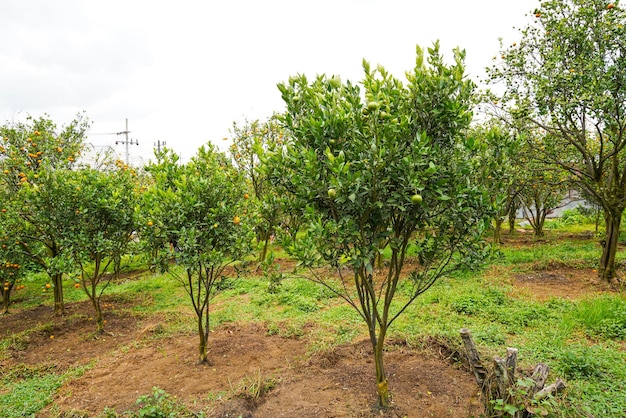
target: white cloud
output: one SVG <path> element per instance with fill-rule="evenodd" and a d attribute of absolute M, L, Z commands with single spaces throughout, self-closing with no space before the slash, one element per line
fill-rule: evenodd
<path fill-rule="evenodd" d="M 5 0 L 0 7 L 0 119 L 9 121 L 20 111 L 38 115 L 45 112 L 59 123 L 68 122 L 78 111 L 85 110 L 93 123 L 92 134 L 124 131 L 124 119 L 128 118 L 132 138 L 139 140 L 140 146 L 131 148 L 131 155 L 149 158 L 156 140 L 165 141 L 186 159 L 193 155 L 199 146 L 211 140 L 223 146 L 222 137 L 227 136 L 233 121 L 265 117 L 283 108 L 276 84 L 297 73 L 313 76 L 318 73 L 339 74 L 344 79 L 361 80 L 361 58 L 382 64 L 398 77 L 413 66 L 415 45 L 430 46 L 434 40 L 441 39 L 442 50 L 448 57 L 452 48 L 459 46 L 466 49 L 469 73 L 477 79 L 498 49 L 498 37 L 515 38 L 512 26 L 525 24 L 524 14 L 534 8 L 538 1 L 530 0 L 503 3 L 496 0 L 421 2 L 406 0 L 329 0 L 307 1 L 268 0 L 264 1 L 242 0 L 205 2 L 188 0 L 173 2 L 143 0 L 95 2 L 72 0 Z M 116 135 L 93 135 L 88 139 L 97 146 L 115 146 Z"/>

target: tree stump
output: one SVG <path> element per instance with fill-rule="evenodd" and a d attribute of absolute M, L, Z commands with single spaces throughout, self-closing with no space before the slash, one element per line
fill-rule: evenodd
<path fill-rule="evenodd" d="M 519 372 L 517 367 L 518 349 L 514 348 L 507 348 L 506 357 L 494 356 L 492 367 L 486 367 L 481 360 L 469 329 L 463 328 L 460 333 L 465 349 L 469 365 L 481 390 L 485 406 L 485 416 L 490 417 L 513 416 L 517 418 L 526 418 L 545 411 L 545 407 L 541 404 L 549 397 L 567 388 L 565 382 L 559 379 L 549 386 L 545 386 L 550 368 L 542 362 L 537 365 L 530 376 L 525 376 Z"/>

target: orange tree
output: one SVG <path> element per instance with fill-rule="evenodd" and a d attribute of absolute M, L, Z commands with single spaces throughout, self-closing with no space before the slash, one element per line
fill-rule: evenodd
<path fill-rule="evenodd" d="M 7 222 L 10 227 L 4 229 L 11 232 L 12 238 L 21 247 L 22 253 L 28 256 L 32 262 L 40 266 L 50 277 L 54 295 L 54 310 L 57 315 L 63 314 L 64 310 L 62 278 L 67 266 L 58 257 L 62 251 L 60 238 L 70 223 L 65 216 L 67 200 L 63 182 L 59 183 L 49 174 L 59 169 L 69 169 L 74 166 L 81 150 L 85 133 L 90 123 L 79 114 L 69 125 L 59 128 L 55 123 L 44 117 L 37 119 L 28 116 L 25 122 L 11 123 L 0 127 L 0 190 L 6 215 L 2 217 L 2 222 Z"/>
<path fill-rule="evenodd" d="M 553 165 L 544 163 L 539 159 L 535 157 L 533 148 L 528 144 L 537 143 L 544 143 L 544 139 L 530 131 L 520 135 L 525 137 L 522 147 L 523 152 L 518 155 L 518 164 L 524 169 L 520 172 L 519 179 L 520 183 L 518 197 L 524 218 L 528 221 L 532 228 L 535 237 L 542 237 L 544 233 L 544 227 L 546 219 L 551 213 L 569 203 L 568 197 L 571 185 L 568 181 L 568 173 Z"/>
<path fill-rule="evenodd" d="M 112 280 L 119 272 L 121 258 L 126 254 L 136 229 L 135 218 L 135 209 L 138 202 L 134 170 L 121 165 L 98 170 L 86 167 L 79 170 L 70 171 L 58 170 L 54 172 L 57 182 L 64 182 L 69 185 L 67 197 L 69 201 L 67 217 L 70 223 L 63 236 L 62 242 L 64 251 L 63 256 L 69 257 L 69 263 L 77 268 L 80 284 L 91 301 L 96 314 L 96 332 L 101 333 L 104 329 L 104 321 L 100 304 L 101 296 Z"/>
<path fill-rule="evenodd" d="M 421 294 L 429 289 L 438 278 L 477 260 L 487 253 L 481 233 L 489 226 L 490 202 L 483 188 L 472 180 L 478 165 L 475 147 L 464 135 L 472 119 L 475 85 L 465 77 L 463 52 L 455 49 L 453 65 L 445 64 L 436 43 L 427 56 L 418 47 L 415 69 L 407 74 L 407 85 L 392 76 L 381 66 L 374 70 L 364 61 L 365 76 L 361 86 L 332 77 L 320 76 L 310 82 L 301 74 L 278 86 L 288 109 L 279 117 L 290 138 L 284 147 L 272 153 L 267 163 L 273 170 L 272 180 L 299 206 L 306 207 L 306 234 L 296 242 L 285 242 L 286 249 L 308 270 L 307 277 L 329 288 L 355 309 L 366 324 L 374 354 L 378 401 L 381 406 L 389 405 L 388 381 L 383 362 L 383 346 L 389 327 Z M 417 254 L 419 266 L 403 272 L 409 247 Z M 329 278 L 315 268 L 321 265 L 331 266 L 336 270 L 337 278 Z M 386 249 L 390 256 L 380 269 L 375 268 L 378 257 Z"/>
<path fill-rule="evenodd" d="M 515 214 L 519 205 L 520 182 L 523 169 L 518 162 L 521 148 L 519 138 L 494 119 L 484 124 L 472 128 L 469 140 L 474 142 L 477 150 L 476 157 L 479 162 L 479 168 L 473 181 L 483 183 L 489 194 L 495 210 L 493 244 L 500 244 L 502 227 L 506 217 L 513 217 L 513 225 L 515 218 Z"/>
<path fill-rule="evenodd" d="M 500 102 L 509 107 L 514 121 L 525 126 L 531 125 L 545 132 L 542 142 L 533 144 L 536 157 L 547 163 L 565 170 L 582 191 L 603 209 L 606 235 L 598 269 L 599 279 L 609 282 L 616 277 L 615 256 L 618 246 L 622 215 L 626 207 L 626 51 L 626 13 L 619 3 L 602 0 L 551 0 L 541 2 L 540 8 L 533 13 L 532 22 L 522 29 L 520 41 L 502 49 L 500 61 L 489 70 L 491 81 L 506 85 Z"/>
<path fill-rule="evenodd" d="M 169 150 L 157 155 L 157 161 L 148 165 L 146 169 L 151 177 L 151 184 L 142 196 L 143 202 L 141 211 L 141 239 L 153 257 L 152 263 L 169 273 L 183 285 L 191 301 L 196 315 L 199 340 L 199 363 L 207 363 L 207 349 L 209 330 L 209 305 L 211 300 L 220 289 L 221 282 L 227 279 L 226 267 L 242 259 L 249 251 L 249 245 L 253 239 L 249 216 L 245 214 L 246 192 L 244 179 L 225 155 L 210 145 L 200 148 L 195 157 L 188 164 L 180 164 L 177 156 Z"/>
<path fill-rule="evenodd" d="M 277 226 L 281 219 L 280 200 L 275 190 L 268 181 L 266 173 L 261 169 L 263 157 L 269 146 L 279 146 L 283 141 L 283 134 L 275 121 L 271 120 L 264 122 L 256 120 L 239 125 L 234 122 L 232 130 L 233 143 L 230 149 L 231 156 L 236 167 L 241 171 L 249 186 L 250 192 L 246 194 L 256 215 L 254 219 L 254 225 L 257 241 L 261 246 L 259 257 L 259 262 L 265 261 L 271 236 L 275 234 Z"/>

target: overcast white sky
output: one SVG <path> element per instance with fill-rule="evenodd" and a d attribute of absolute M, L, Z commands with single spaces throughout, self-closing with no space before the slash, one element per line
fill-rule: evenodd
<path fill-rule="evenodd" d="M 345 80 L 359 81 L 362 77 L 361 59 L 383 65 L 399 78 L 414 65 L 415 45 L 427 47 L 439 38 L 445 55 L 450 58 L 452 48 L 458 46 L 467 50 L 467 64 L 471 77 L 478 81 L 498 50 L 500 36 L 508 44 L 518 39 L 517 27 L 524 26 L 531 19 L 525 15 L 536 7 L 538 0 L 450 0 L 446 1 L 392 0 L 249 0 L 209 1 L 110 0 L 98 2 L 83 0 L 3 0 L 0 4 L 0 123 L 47 114 L 60 125 L 70 122 L 78 112 L 84 111 L 93 124 L 87 141 L 98 147 L 113 146 L 124 158 L 124 147 L 114 142 L 124 138 L 111 133 L 123 131 L 128 117 L 130 138 L 140 143 L 130 147 L 131 162 L 137 164 L 152 157 L 156 141 L 164 141 L 187 161 L 203 143 L 212 141 L 225 150 L 233 121 L 263 119 L 284 108 L 276 84 L 300 72 L 312 77 L 318 74 L 338 74 Z"/>

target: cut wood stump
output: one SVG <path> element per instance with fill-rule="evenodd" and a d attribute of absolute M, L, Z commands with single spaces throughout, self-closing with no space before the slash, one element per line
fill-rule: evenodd
<path fill-rule="evenodd" d="M 491 366 L 483 364 L 469 329 L 463 328 L 460 332 L 469 364 L 483 396 L 485 407 L 485 416 L 489 417 L 512 416 L 516 418 L 524 418 L 534 416 L 541 408 L 540 402 L 548 397 L 556 394 L 566 388 L 565 382 L 558 378 L 553 384 L 545 386 L 550 369 L 546 364 L 540 363 L 536 366 L 530 376 L 526 376 L 519 372 L 517 365 L 518 357 L 518 348 L 507 348 L 505 359 L 496 355 Z M 508 412 L 503 409 L 504 405 L 510 405 Z M 513 416 L 511 409 L 517 410 Z"/>

